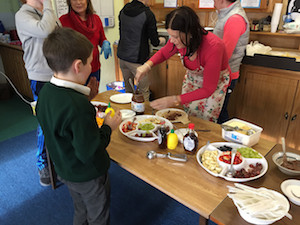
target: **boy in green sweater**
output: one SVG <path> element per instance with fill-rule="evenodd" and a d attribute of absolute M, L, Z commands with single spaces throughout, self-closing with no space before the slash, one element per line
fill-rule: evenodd
<path fill-rule="evenodd" d="M 69 28 L 58 28 L 51 33 L 45 41 L 43 47 L 43 51 L 50 68 L 55 72 L 49 83 L 45 84 L 39 95 L 36 109 L 37 117 L 45 135 L 45 142 L 59 179 L 67 186 L 72 197 L 74 206 L 74 220 L 73 224 L 109 224 L 110 183 L 109 182 L 108 171 L 110 164 L 110 159 L 106 149 L 110 141 L 111 132 L 118 127 L 121 121 L 121 112 L 117 110 L 113 119 L 108 113 L 101 128 L 98 128 L 96 120 L 96 112 L 94 106 L 89 102 L 88 97 L 90 89 L 84 85 L 91 72 L 91 67 L 93 46 L 87 38 L 81 34 Z"/>

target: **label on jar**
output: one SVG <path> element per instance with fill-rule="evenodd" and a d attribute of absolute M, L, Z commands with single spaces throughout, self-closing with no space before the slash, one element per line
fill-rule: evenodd
<path fill-rule="evenodd" d="M 195 141 L 191 138 L 189 137 L 191 136 L 188 136 L 184 138 L 183 143 L 185 150 L 189 151 L 193 151 L 195 147 Z"/>
<path fill-rule="evenodd" d="M 139 113 L 141 113 L 145 111 L 145 106 L 144 102 L 140 103 L 139 103 L 132 101 L 131 104 L 131 109 L 136 112 Z"/>

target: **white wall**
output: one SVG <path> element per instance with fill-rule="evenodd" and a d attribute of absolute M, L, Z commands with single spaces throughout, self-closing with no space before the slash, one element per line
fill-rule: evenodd
<path fill-rule="evenodd" d="M 119 23 L 118 16 L 120 11 L 123 7 L 124 5 L 124 1 L 122 0 L 114 0 L 114 6 L 115 26 L 112 28 L 104 28 L 106 37 L 109 42 L 110 40 L 112 51 L 112 57 L 109 57 L 106 61 L 102 54 L 100 58 L 101 66 L 101 75 L 100 86 L 99 91 L 101 92 L 106 91 L 106 84 L 108 83 L 116 80 L 115 75 L 115 68 L 113 48 L 112 46 L 115 41 L 120 39 L 119 38 Z"/>

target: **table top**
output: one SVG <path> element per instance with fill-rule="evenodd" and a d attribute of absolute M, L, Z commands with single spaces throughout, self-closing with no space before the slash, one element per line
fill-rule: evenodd
<path fill-rule="evenodd" d="M 281 172 L 274 163 L 272 159 L 273 154 L 277 152 L 282 152 L 282 146 L 278 143 L 265 157 L 268 162 L 269 167 L 267 172 L 262 178 L 252 181 L 244 183 L 245 184 L 256 188 L 263 187 L 277 191 L 282 194 L 284 193 L 281 190 L 280 186 L 283 181 L 287 179 L 299 179 L 299 176 L 289 176 Z M 210 219 L 218 224 L 243 225 L 250 224 L 241 218 L 239 214 L 237 209 L 231 199 L 228 196 L 213 212 L 210 217 Z M 286 217 L 274 223 L 279 225 L 294 225 L 299 224 L 300 218 L 300 207 L 290 202 L 290 209 L 289 213 L 293 216 L 293 220 L 290 220 Z M 299 154 L 299 151 L 291 149 L 287 149 L 288 152 L 294 152 Z"/>
<path fill-rule="evenodd" d="M 163 150 L 158 147 L 157 141 L 151 142 L 142 142 L 134 141 L 126 137 L 117 129 L 112 132 L 111 142 L 107 148 L 110 158 L 131 173 L 196 212 L 207 219 L 214 210 L 226 197 L 228 192 L 226 186 L 233 183 L 223 179 L 214 177 L 205 171 L 198 163 L 195 155 L 188 155 L 188 160 L 186 163 L 178 162 L 167 159 L 153 159 L 149 160 L 146 156 L 146 153 L 151 150 L 161 153 L 166 153 L 168 150 Z M 194 117 L 188 117 L 195 125 L 195 129 L 208 129 L 212 131 L 208 132 L 198 132 L 199 142 L 199 147 L 204 146 L 207 141 L 214 142 L 225 142 L 222 138 L 220 125 Z M 275 143 L 262 139 L 253 147 L 263 155 L 265 155 L 271 150 Z M 93 100 L 108 103 L 111 95 L 120 93 L 115 91 L 109 91 L 98 94 Z M 116 104 L 111 101 L 111 106 L 116 109 L 130 109 L 130 104 Z M 169 150 L 175 153 L 184 153 L 183 145 L 179 143 L 175 150 Z M 154 113 L 147 101 L 144 114 L 149 114 Z M 180 123 L 176 123 L 176 127 L 180 128 L 188 126 Z"/>

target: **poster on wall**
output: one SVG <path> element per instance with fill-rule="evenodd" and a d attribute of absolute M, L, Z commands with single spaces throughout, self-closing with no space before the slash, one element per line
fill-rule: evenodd
<path fill-rule="evenodd" d="M 261 0 L 241 0 L 241 4 L 243 8 L 260 8 L 260 6 Z"/>
<path fill-rule="evenodd" d="M 242 7 L 245 8 L 260 8 L 260 6 L 261 0 L 240 0 L 241 2 Z M 199 8 L 214 8 L 214 0 L 199 0 Z"/>
<path fill-rule="evenodd" d="M 199 8 L 214 8 L 214 0 L 199 0 Z"/>
<path fill-rule="evenodd" d="M 177 0 L 164 0 L 164 7 L 167 8 L 176 8 L 177 6 Z"/>
<path fill-rule="evenodd" d="M 67 13 L 68 13 L 68 6 L 65 0 L 56 0 L 55 3 L 57 15 L 58 18 Z"/>

